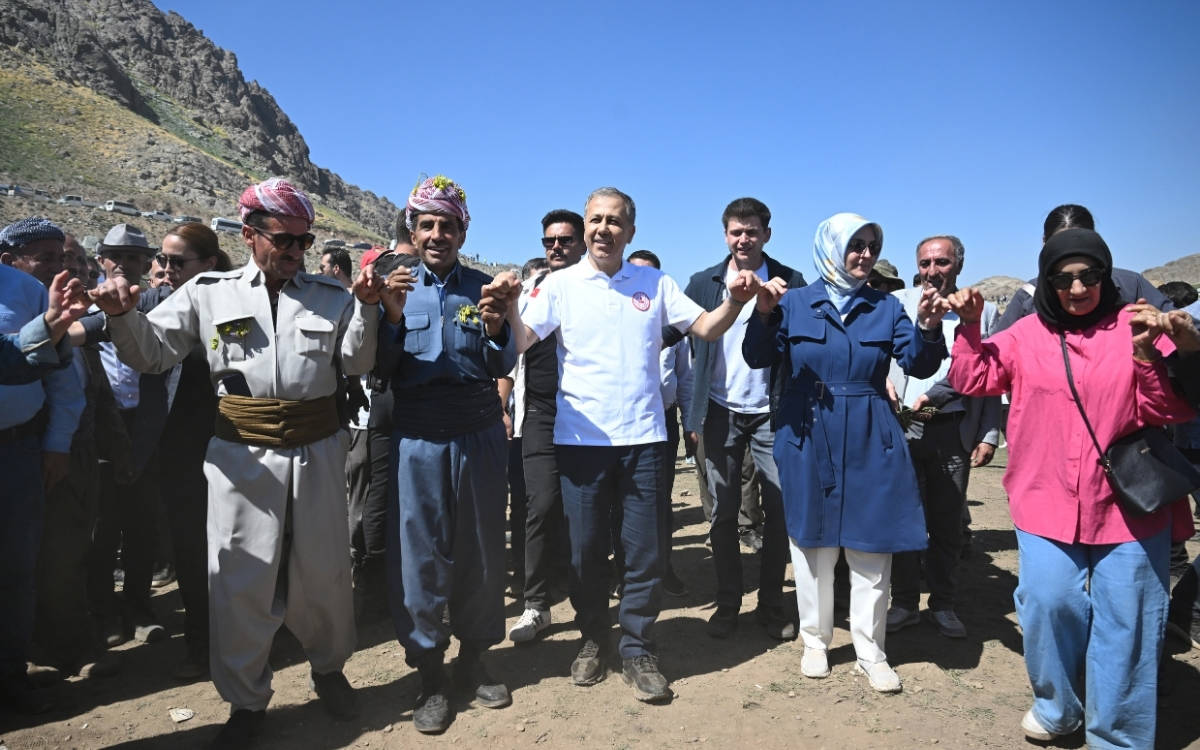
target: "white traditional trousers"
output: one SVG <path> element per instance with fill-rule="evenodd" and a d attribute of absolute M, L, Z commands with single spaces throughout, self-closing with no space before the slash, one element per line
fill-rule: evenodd
<path fill-rule="evenodd" d="M 871 553 L 845 548 L 845 553 L 850 572 L 851 594 L 849 620 L 851 638 L 858 660 L 867 664 L 887 661 L 884 647 L 892 554 L 888 553 Z M 799 613 L 799 635 L 806 649 L 828 650 L 833 636 L 834 570 L 841 547 L 802 548 L 789 538 Z"/>
<path fill-rule="evenodd" d="M 354 650 L 355 641 L 348 536 L 345 463 L 348 437 L 344 429 L 334 435 L 298 448 L 284 450 L 239 444 L 215 438 L 209 443 L 204 470 L 208 483 L 208 558 L 210 605 L 210 664 L 212 680 L 222 698 L 235 709 L 262 710 L 270 702 L 272 670 L 267 662 L 273 639 L 280 625 L 285 623 L 304 648 L 315 673 L 338 672 Z M 286 535 L 289 539 L 286 568 L 282 567 Z"/>

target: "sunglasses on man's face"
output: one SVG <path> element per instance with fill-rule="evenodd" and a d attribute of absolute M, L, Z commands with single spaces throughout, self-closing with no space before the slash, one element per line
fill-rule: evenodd
<path fill-rule="evenodd" d="M 1054 274 L 1049 277 L 1049 282 L 1054 289 L 1061 291 L 1069 290 L 1072 286 L 1075 280 L 1079 280 L 1085 287 L 1090 287 L 1099 284 L 1103 278 L 1104 272 L 1104 268 L 1088 268 L 1078 274 L 1073 274 L 1065 272 Z"/>
<path fill-rule="evenodd" d="M 575 242 L 575 236 L 548 236 L 541 238 L 541 243 L 545 249 L 551 249 L 556 243 L 565 247 Z"/>
<path fill-rule="evenodd" d="M 309 250 L 315 242 L 315 236 L 310 233 L 306 233 L 297 235 L 286 233 L 271 233 L 251 225 L 251 229 L 268 240 L 276 249 L 283 250 L 288 250 L 295 242 L 303 252 Z"/>
<path fill-rule="evenodd" d="M 847 247 L 847 252 L 860 253 L 865 249 L 869 248 L 872 254 L 877 256 L 880 252 L 882 247 L 882 243 L 876 240 L 869 243 L 859 238 L 850 241 Z"/>

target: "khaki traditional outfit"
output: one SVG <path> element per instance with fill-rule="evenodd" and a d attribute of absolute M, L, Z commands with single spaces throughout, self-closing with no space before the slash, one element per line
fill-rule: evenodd
<path fill-rule="evenodd" d="M 135 312 L 109 318 L 110 334 L 122 360 L 140 371 L 160 372 L 180 362 L 199 341 L 206 349 L 213 383 L 220 400 L 215 436 L 208 445 L 205 466 L 208 489 L 208 548 L 212 679 L 222 697 L 236 709 L 262 710 L 272 695 L 268 656 L 274 633 L 285 623 L 303 645 L 315 673 L 338 672 L 355 647 L 347 524 L 345 462 L 348 435 L 338 420 L 334 397 L 340 372 L 352 376 L 367 372 L 374 364 L 379 313 L 376 305 L 363 305 L 330 278 L 302 273 L 285 282 L 273 306 L 262 272 L 253 261 L 238 271 L 200 274 L 147 315 Z"/>

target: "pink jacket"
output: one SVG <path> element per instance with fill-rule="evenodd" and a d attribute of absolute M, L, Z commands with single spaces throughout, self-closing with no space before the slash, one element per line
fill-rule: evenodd
<path fill-rule="evenodd" d="M 1098 462 L 1099 457 L 1073 399 L 1067 380 L 1058 334 L 1034 314 L 981 342 L 979 325 L 960 325 L 948 378 L 955 389 L 968 396 L 988 396 L 1012 393 L 1007 428 L 1009 457 L 1004 482 L 1014 526 L 1024 531 L 1065 543 L 1112 544 L 1153 537 L 1178 515 L 1173 537 L 1191 536 L 1190 515 L 1180 502 L 1144 517 L 1124 512 Z M 1077 390 L 1101 447 L 1143 426 L 1182 422 L 1195 418 L 1195 412 L 1172 390 L 1163 362 L 1145 363 L 1132 358 L 1130 314 L 1123 310 L 1088 330 L 1065 334 Z M 1164 355 L 1174 350 L 1170 340 L 1163 336 L 1156 345 Z"/>

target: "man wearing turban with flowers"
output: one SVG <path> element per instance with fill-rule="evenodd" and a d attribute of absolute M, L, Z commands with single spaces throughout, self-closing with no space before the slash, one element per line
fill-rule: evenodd
<path fill-rule="evenodd" d="M 379 331 L 379 372 L 388 374 L 395 405 L 393 417 L 397 479 L 391 496 L 387 550 L 390 606 L 398 639 L 405 649 L 407 662 L 419 670 L 422 688 L 413 716 L 414 728 L 427 733 L 443 732 L 450 723 L 450 689 L 442 662 L 452 634 L 460 641 L 459 655 L 454 665 L 454 684 L 480 705 L 496 709 L 512 703 L 506 686 L 489 675 L 481 659 L 483 652 L 504 638 L 503 585 L 504 579 L 507 440 L 495 381 L 514 367 L 517 353 L 502 315 L 481 315 L 481 300 L 489 294 L 490 276 L 458 263 L 470 221 L 463 189 L 441 175 L 421 181 L 408 198 L 405 220 L 421 262 L 413 269 L 401 267 L 388 276 L 388 287 L 401 293 L 384 296 L 386 318 Z M 449 610 L 449 626 L 442 617 Z"/>
<path fill-rule="evenodd" d="M 357 376 L 374 365 L 381 283 L 368 268 L 357 277 L 350 296 L 334 279 L 303 273 L 305 251 L 312 247 L 313 206 L 305 194 L 286 180 L 274 178 L 249 188 L 241 195 L 242 237 L 252 258 L 241 270 L 200 273 L 146 315 L 133 309 L 140 290 L 123 278 L 112 278 L 91 294 L 108 318 L 111 337 L 123 362 L 143 372 L 161 372 L 175 365 L 196 347 L 204 347 L 219 403 L 214 437 L 209 444 L 205 465 L 209 502 L 207 522 L 211 624 L 211 674 L 215 687 L 233 709 L 214 746 L 244 747 L 258 731 L 272 694 L 268 654 L 277 629 L 285 624 L 303 646 L 311 664 L 311 683 L 326 710 L 340 720 L 356 716 L 355 697 L 341 670 L 355 646 L 347 535 L 345 462 L 347 438 L 335 404 L 339 372 Z"/>

